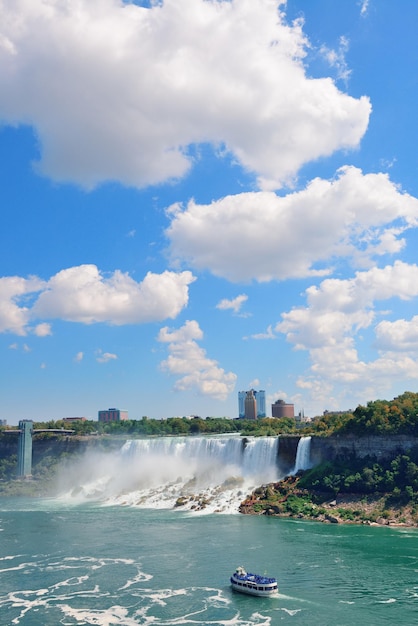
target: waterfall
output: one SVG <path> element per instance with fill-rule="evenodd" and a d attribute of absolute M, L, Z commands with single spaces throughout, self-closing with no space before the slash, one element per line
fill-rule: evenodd
<path fill-rule="evenodd" d="M 277 465 L 278 459 L 279 441 L 278 437 L 263 437 L 247 440 L 242 457 L 242 465 L 244 474 L 256 477 L 264 478 L 264 482 L 270 482 L 278 479 L 278 470 Z"/>
<path fill-rule="evenodd" d="M 212 459 L 224 463 L 240 464 L 243 446 L 243 440 L 239 437 L 163 437 L 152 439 L 143 439 L 129 440 L 122 446 L 121 451 L 122 456 L 128 456 L 132 458 L 157 457 L 162 456 L 166 458 L 190 460 L 191 459 L 206 461 Z"/>
<path fill-rule="evenodd" d="M 181 466 L 183 462 L 190 467 L 194 467 L 195 478 L 202 478 L 201 473 L 207 474 L 209 468 L 217 468 L 218 473 L 227 473 L 233 470 L 244 478 L 256 479 L 262 482 L 274 481 L 278 478 L 277 462 L 279 441 L 277 437 L 242 438 L 238 436 L 216 437 L 166 437 L 143 440 L 128 440 L 121 449 L 122 456 L 128 456 L 139 460 L 144 458 L 155 459 L 162 457 L 164 466 Z"/>
<path fill-rule="evenodd" d="M 238 511 L 239 504 L 252 490 L 261 485 L 279 480 L 280 476 L 278 465 L 279 437 L 242 437 L 235 435 L 220 436 L 168 437 L 129 440 L 125 442 L 117 454 L 107 454 L 100 458 L 90 459 L 88 466 L 83 467 L 79 464 L 77 470 L 80 484 L 71 490 L 70 497 L 93 498 L 109 505 L 125 505 L 149 508 L 172 508 L 183 510 L 230 513 Z"/>
<path fill-rule="evenodd" d="M 295 466 L 292 474 L 296 474 L 300 470 L 304 470 L 308 469 L 312 467 L 310 456 L 311 439 L 310 435 L 306 437 L 301 437 L 298 443 L 295 462 Z"/>

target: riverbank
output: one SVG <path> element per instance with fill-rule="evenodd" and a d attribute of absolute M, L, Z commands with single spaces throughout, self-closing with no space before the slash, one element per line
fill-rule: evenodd
<path fill-rule="evenodd" d="M 404 502 L 394 499 L 393 494 L 354 494 L 340 493 L 335 495 L 298 488 L 299 477 L 290 477 L 283 481 L 262 486 L 253 491 L 240 505 L 240 513 L 250 515 L 265 515 L 286 518 L 308 519 L 332 524 L 345 523 L 412 527 L 418 527 L 418 506 L 411 502 Z"/>

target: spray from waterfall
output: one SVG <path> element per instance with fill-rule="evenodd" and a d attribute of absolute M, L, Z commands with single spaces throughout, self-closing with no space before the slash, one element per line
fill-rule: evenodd
<path fill-rule="evenodd" d="M 213 512 L 236 513 L 242 500 L 258 486 L 284 479 L 284 473 L 279 470 L 280 437 L 244 437 L 229 435 L 225 436 L 179 437 L 163 437 L 129 440 L 125 442 L 118 453 L 89 455 L 75 465 L 66 469 L 61 490 L 64 498 L 74 503 L 88 499 L 99 501 L 106 505 L 123 505 L 147 508 L 170 508 L 200 512 Z M 299 442 L 294 473 L 309 466 L 310 438 L 303 437 Z"/>

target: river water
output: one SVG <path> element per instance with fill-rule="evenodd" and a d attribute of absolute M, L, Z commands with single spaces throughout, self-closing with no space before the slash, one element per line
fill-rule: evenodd
<path fill-rule="evenodd" d="M 69 469 L 64 493 L 59 497 L 48 499 L 0 498 L 0 625 L 51 626 L 65 625 L 128 626 L 140 624 L 154 626 L 201 625 L 240 626 L 288 624 L 293 626 L 414 625 L 418 620 L 418 531 L 413 529 L 329 524 L 255 516 L 244 516 L 234 512 L 215 513 L 212 509 L 194 510 L 165 504 L 162 508 L 153 505 L 155 493 L 144 499 L 144 489 L 134 490 L 122 479 L 126 502 L 122 502 L 114 484 L 106 496 L 104 469 L 95 459 L 102 469 L 85 479 L 84 486 L 101 483 L 102 490 L 96 499 L 80 499 L 80 483 L 74 486 L 77 497 L 67 490 L 69 478 L 76 479 Z M 230 574 L 239 564 L 253 572 L 278 577 L 279 596 L 275 598 L 256 598 L 233 593 L 229 585 Z M 259 473 L 259 464 L 252 459 L 252 463 Z"/>

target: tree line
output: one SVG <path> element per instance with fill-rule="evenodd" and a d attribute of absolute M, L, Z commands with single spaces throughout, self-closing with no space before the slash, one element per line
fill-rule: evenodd
<path fill-rule="evenodd" d="M 126 420 L 115 422 L 100 422 L 91 420 L 68 422 L 64 420 L 51 420 L 43 422 L 34 422 L 34 428 L 73 429 L 76 435 L 89 435 L 94 434 L 130 436 L 202 435 L 226 433 L 240 433 L 245 436 L 276 436 L 282 434 L 313 434 L 323 436 L 338 434 L 363 436 L 405 434 L 418 437 L 418 393 L 407 391 L 392 400 L 376 400 L 368 402 L 365 406 L 360 405 L 353 411 L 325 413 L 314 418 L 305 424 L 298 425 L 294 418 L 264 418 L 255 420 L 231 419 L 224 417 L 190 418 L 182 417 L 173 417 L 161 420 L 145 416 L 137 420 Z"/>

